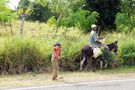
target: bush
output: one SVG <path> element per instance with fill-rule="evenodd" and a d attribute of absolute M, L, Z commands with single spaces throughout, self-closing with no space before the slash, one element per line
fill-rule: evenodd
<path fill-rule="evenodd" d="M 132 42 L 128 42 L 130 43 L 125 43 L 121 48 L 121 56 L 123 59 L 123 64 L 126 65 L 135 65 L 135 44 Z"/>
<path fill-rule="evenodd" d="M 48 68 L 49 64 L 47 60 L 48 60 L 47 58 L 49 57 L 51 53 L 48 53 L 48 55 L 45 55 L 48 51 L 46 51 L 48 49 L 48 46 L 47 48 L 43 47 L 42 47 L 41 49 L 41 44 L 39 44 L 39 42 L 33 39 L 28 39 L 14 38 L 12 39 L 7 40 L 9 39 L 7 39 L 2 43 L 1 48 L 3 48 L 0 52 L 0 72 L 3 73 L 8 73 L 13 74 L 18 73 L 18 74 L 27 72 L 31 71 L 36 72 L 40 72 L 47 71 L 47 66 Z M 46 52 L 42 52 L 42 49 L 43 48 Z"/>
<path fill-rule="evenodd" d="M 70 71 L 77 70 L 79 69 L 80 59 L 76 62 L 76 58 L 77 60 L 79 55 L 80 57 L 82 47 L 83 47 L 84 44 L 85 46 L 86 40 L 82 40 L 81 38 L 69 37 L 65 39 L 64 39 L 62 43 L 62 56 L 61 60 L 62 58 L 61 62 L 61 66 L 62 70 L 66 71 Z"/>

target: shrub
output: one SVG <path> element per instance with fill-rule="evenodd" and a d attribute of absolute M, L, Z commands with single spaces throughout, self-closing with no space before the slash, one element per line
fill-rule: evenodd
<path fill-rule="evenodd" d="M 13 38 L 11 39 L 7 39 L 1 44 L 4 44 L 0 47 L 3 48 L 0 52 L 0 72 L 7 73 L 15 74 L 16 73 L 24 73 L 30 71 L 36 72 L 40 72 L 47 71 L 47 68 L 49 64 L 47 60 L 49 59 L 47 59 L 50 55 L 50 53 L 47 54 L 49 55 L 44 55 L 49 51 L 46 51 L 44 54 L 41 49 L 43 48 L 43 47 L 41 48 L 40 48 L 41 46 L 38 41 L 37 41 L 33 39 L 29 39 L 23 38 L 25 39 L 17 38 Z M 44 51 L 45 50 L 49 49 L 48 48 L 48 46 L 46 49 L 44 46 Z"/>
<path fill-rule="evenodd" d="M 123 64 L 126 65 L 135 65 L 135 44 L 132 42 L 128 42 L 130 43 L 125 43 L 121 48 L 121 56 L 123 59 Z"/>

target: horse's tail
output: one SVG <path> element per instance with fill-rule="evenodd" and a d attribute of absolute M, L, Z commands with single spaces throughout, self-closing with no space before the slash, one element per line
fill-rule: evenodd
<path fill-rule="evenodd" d="M 86 60 L 87 58 L 87 53 L 85 48 L 83 48 L 81 52 L 81 60 L 85 58 Z"/>
<path fill-rule="evenodd" d="M 83 59 L 84 51 L 82 47 L 81 54 L 81 59 L 80 57 L 81 61 Z"/>

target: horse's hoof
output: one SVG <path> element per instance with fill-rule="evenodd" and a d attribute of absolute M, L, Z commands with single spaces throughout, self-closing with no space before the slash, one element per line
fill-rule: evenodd
<path fill-rule="evenodd" d="M 82 68 L 80 68 L 80 71 L 82 71 Z"/>
<path fill-rule="evenodd" d="M 107 67 L 107 63 L 104 67 L 105 69 Z"/>
<path fill-rule="evenodd" d="M 96 72 L 96 70 L 91 70 L 94 72 Z"/>

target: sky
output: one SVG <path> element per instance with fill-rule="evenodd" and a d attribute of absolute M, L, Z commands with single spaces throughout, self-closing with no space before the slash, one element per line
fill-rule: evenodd
<path fill-rule="evenodd" d="M 15 10 L 20 0 L 9 0 L 9 2 L 10 2 L 8 6 L 12 9 Z"/>

